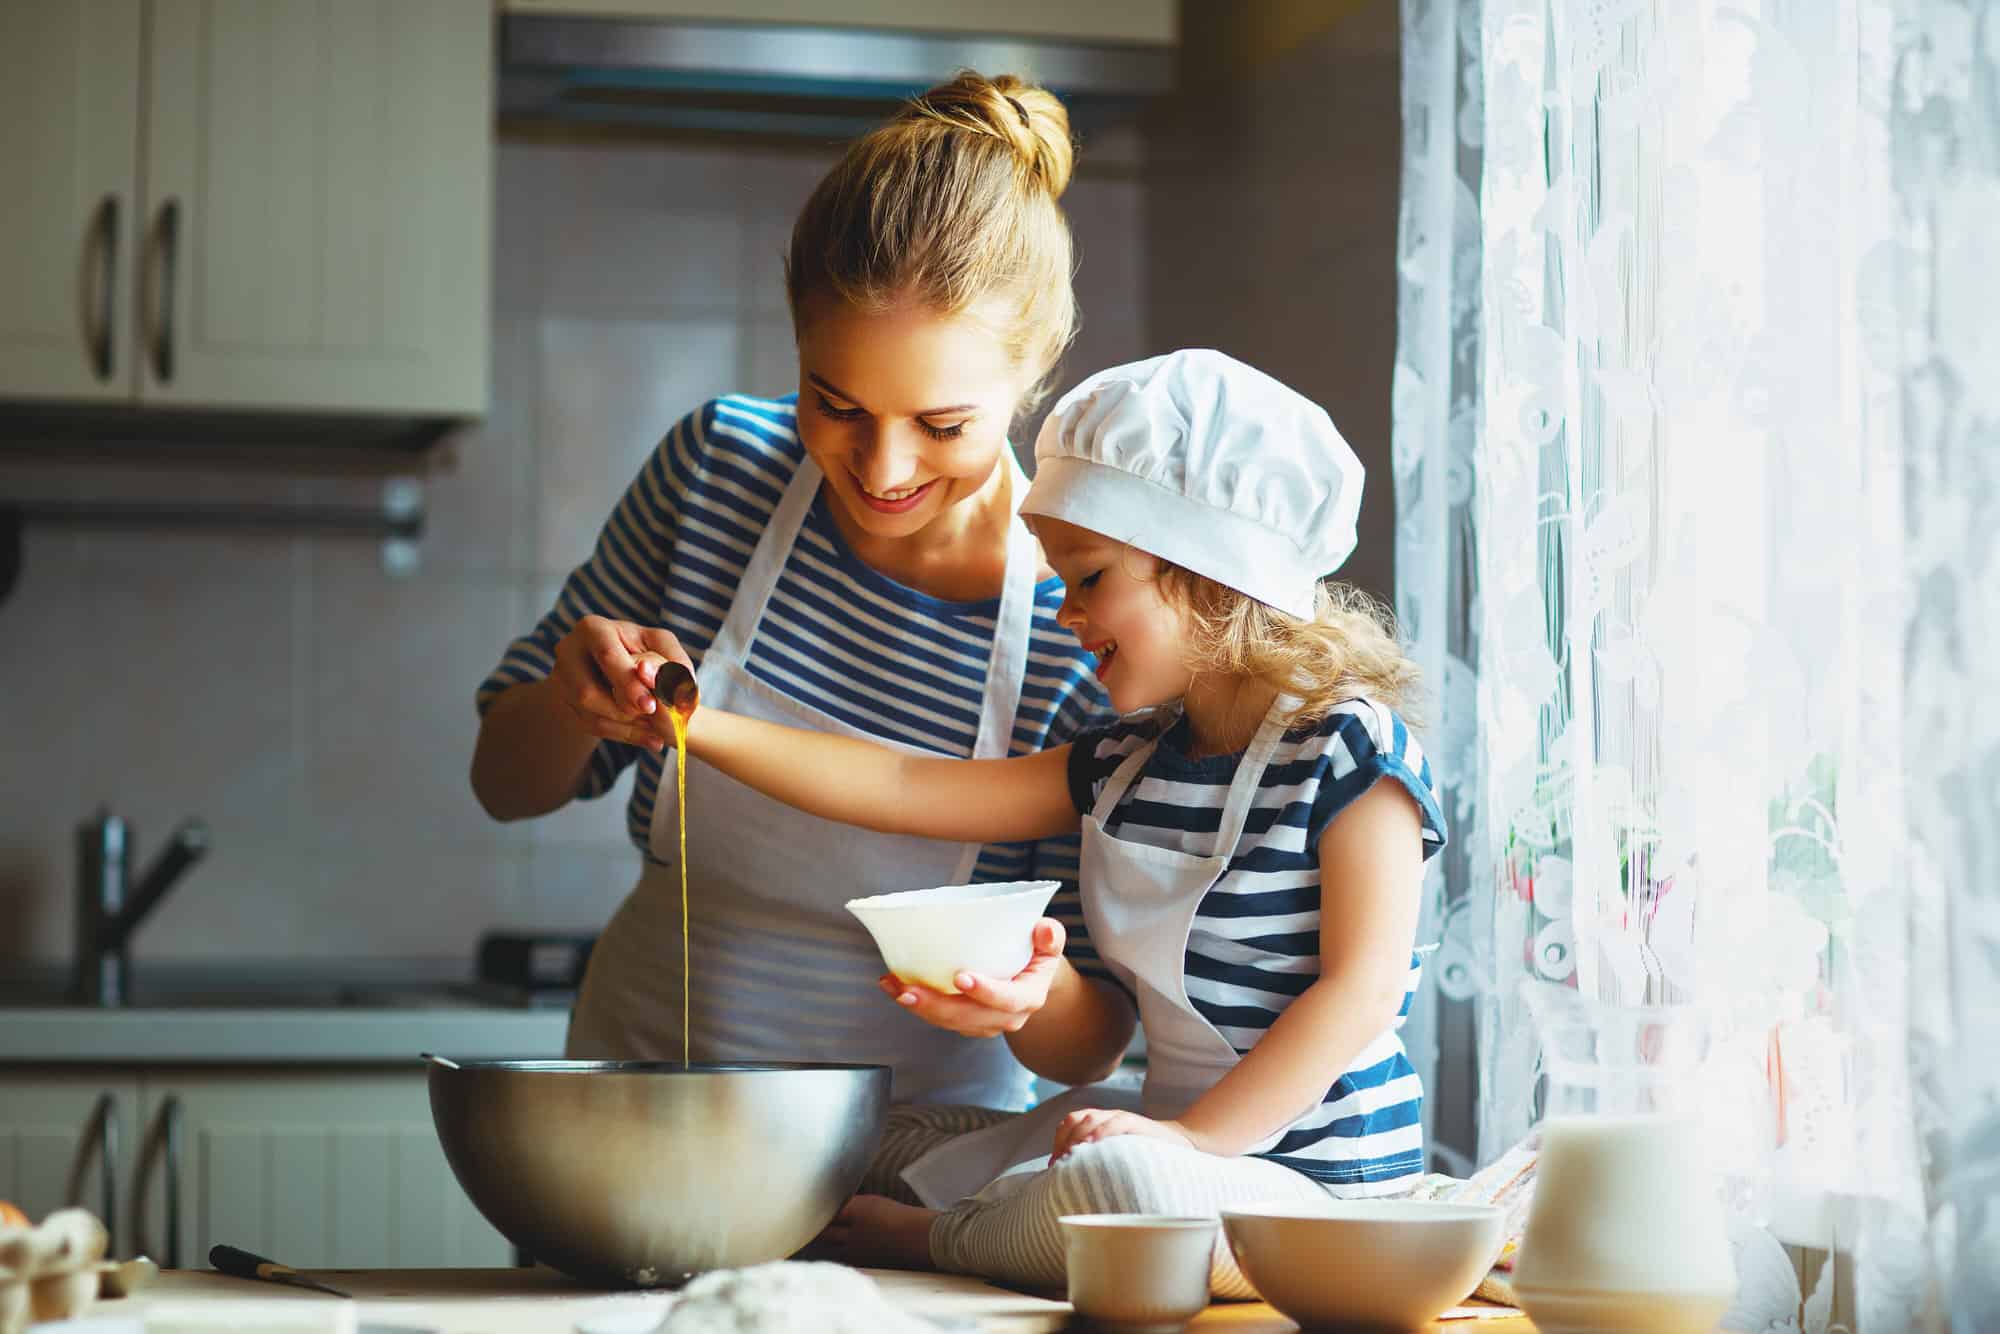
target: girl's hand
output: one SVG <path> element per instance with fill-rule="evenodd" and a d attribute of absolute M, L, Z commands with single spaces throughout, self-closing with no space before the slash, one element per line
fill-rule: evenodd
<path fill-rule="evenodd" d="M 879 982 L 884 992 L 927 1023 L 970 1037 L 988 1037 L 1019 1031 L 1046 1001 L 1052 983 L 1062 965 L 1066 933 L 1060 921 L 1042 917 L 1033 928 L 1033 955 L 1024 969 L 1010 980 L 994 979 L 963 971 L 953 979 L 961 994 L 948 995 L 886 975 Z"/>
<path fill-rule="evenodd" d="M 593 736 L 637 746 L 656 752 L 663 747 L 657 700 L 652 696 L 650 672 L 641 672 L 642 663 L 656 671 L 660 659 L 673 659 L 692 666 L 677 638 L 668 630 L 591 615 L 581 618 L 556 646 L 554 667 L 550 678 L 581 729 Z"/>
<path fill-rule="evenodd" d="M 1082 1109 L 1068 1114 L 1058 1127 L 1051 1156 L 1052 1160 L 1062 1158 L 1078 1145 L 1126 1135 L 1152 1137 L 1198 1149 L 1202 1148 L 1178 1122 L 1155 1120 L 1133 1112 L 1101 1109 Z"/>

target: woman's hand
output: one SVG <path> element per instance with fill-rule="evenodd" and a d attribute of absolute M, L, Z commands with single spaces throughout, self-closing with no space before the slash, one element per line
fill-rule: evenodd
<path fill-rule="evenodd" d="M 1036 923 L 1032 934 L 1033 954 L 1025 968 L 1011 979 L 994 979 L 963 971 L 953 979 L 961 994 L 948 995 L 886 975 L 879 982 L 885 993 L 928 1023 L 970 1037 L 990 1037 L 1019 1031 L 1047 1000 L 1051 985 L 1062 966 L 1066 933 L 1060 921 L 1044 917 Z"/>
<path fill-rule="evenodd" d="M 1068 1114 L 1059 1125 L 1051 1154 L 1052 1160 L 1062 1158 L 1078 1145 L 1126 1135 L 1144 1136 L 1202 1149 L 1191 1134 L 1177 1122 L 1156 1120 L 1129 1111 L 1096 1109 L 1082 1109 Z"/>
<path fill-rule="evenodd" d="M 657 661 L 671 659 L 693 667 L 677 638 L 668 630 L 587 614 L 557 644 L 551 679 L 579 727 L 590 735 L 659 752 L 663 746 L 663 725 L 658 718 L 659 706 L 651 691 L 651 671 L 642 671 L 642 664 L 656 670 Z"/>

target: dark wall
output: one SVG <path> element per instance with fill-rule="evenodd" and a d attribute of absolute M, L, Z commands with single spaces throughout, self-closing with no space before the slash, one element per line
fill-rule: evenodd
<path fill-rule="evenodd" d="M 1182 87 L 1148 122 L 1147 293 L 1151 347 L 1213 346 L 1269 372 L 1324 405 L 1368 469 L 1358 549 L 1341 574 L 1388 601 L 1394 594 L 1394 562 L 1389 430 L 1396 305 L 1395 251 L 1400 161 L 1399 51 L 1396 0 L 1254 0 L 1183 0 Z"/>

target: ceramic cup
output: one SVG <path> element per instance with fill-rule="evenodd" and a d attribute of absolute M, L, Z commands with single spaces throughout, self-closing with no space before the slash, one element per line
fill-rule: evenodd
<path fill-rule="evenodd" d="M 1098 1325 L 1128 1334 L 1174 1334 L 1209 1304 L 1211 1263 L 1219 1225 L 1218 1219 L 1149 1215 L 1066 1215 L 1059 1220 L 1066 1236 L 1068 1297 L 1076 1312 Z"/>

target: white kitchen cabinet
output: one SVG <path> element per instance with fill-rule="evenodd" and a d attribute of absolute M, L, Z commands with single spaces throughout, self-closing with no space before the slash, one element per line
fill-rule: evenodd
<path fill-rule="evenodd" d="M 35 1219 L 71 1203 L 83 1204 L 101 1217 L 107 1212 L 106 1188 L 111 1192 L 108 1212 L 123 1215 L 131 1183 L 132 1150 L 141 1097 L 139 1083 L 132 1071 L 114 1070 L 0 1072 L 0 1198 L 16 1203 Z"/>
<path fill-rule="evenodd" d="M 433 1129 L 425 1072 L 179 1072 L 161 1070 L 145 1078 L 144 1119 L 152 1125 L 173 1098 L 180 1108 L 179 1149 L 181 1248 L 189 1263 L 202 1263 L 213 1244 L 226 1243 L 303 1268 L 506 1266 L 513 1262 L 512 1246 L 481 1217 L 456 1182 Z M 165 1240 L 166 1162 L 149 1159 L 140 1234 L 157 1255 Z"/>
<path fill-rule="evenodd" d="M 86 1132 L 102 1095 L 111 1094 L 115 1124 L 112 1160 L 117 1249 L 169 1259 L 168 1202 L 177 1208 L 179 1264 L 202 1267 L 212 1244 L 227 1243 L 303 1268 L 503 1266 L 513 1263 L 512 1246 L 486 1223 L 457 1184 L 433 1131 L 425 1071 L 305 1067 L 243 1069 L 109 1067 L 0 1074 L 0 1197 L 15 1200 L 36 1217 L 72 1201 L 104 1214 L 98 1135 Z"/>
<path fill-rule="evenodd" d="M 142 0 L 9 0 L 0 10 L 0 197 L 0 396 L 78 400 L 130 400 L 136 387 L 134 346 L 130 334 L 136 229 Z"/>
<path fill-rule="evenodd" d="M 12 0 L 0 9 L 0 72 L 18 75 L 3 93 L 9 126 L 0 161 L 17 186 L 0 208 L 0 296 L 22 294 L 21 309 L 0 298 L 0 397 L 64 400 L 117 398 L 151 407 L 468 416 L 486 409 L 493 140 L 491 3 L 487 0 L 111 0 Z M 108 310 L 113 335 L 106 355 L 99 316 Z M 104 222 L 103 199 L 116 199 L 114 225 Z"/>

